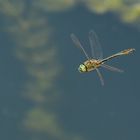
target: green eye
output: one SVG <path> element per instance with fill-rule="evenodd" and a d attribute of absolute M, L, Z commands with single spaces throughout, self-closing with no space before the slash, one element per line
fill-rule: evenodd
<path fill-rule="evenodd" d="M 85 65 L 81 64 L 78 69 L 80 73 L 81 72 L 86 72 L 86 68 Z"/>

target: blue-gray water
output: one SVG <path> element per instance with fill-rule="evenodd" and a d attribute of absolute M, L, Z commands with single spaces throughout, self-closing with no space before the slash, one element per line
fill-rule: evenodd
<path fill-rule="evenodd" d="M 5 140 L 51 140 L 136 140 L 140 139 L 140 108 L 140 89 L 139 85 L 140 81 L 139 70 L 140 72 L 139 61 L 140 32 L 137 27 L 131 24 L 124 23 L 114 14 L 110 12 L 103 14 L 99 14 L 91 12 L 83 6 L 78 6 L 67 11 L 57 12 L 39 13 L 39 11 L 32 13 L 31 9 L 27 7 L 30 13 L 26 12 L 20 17 L 14 17 L 1 13 L 0 52 L 0 65 L 1 63 L 0 75 L 0 139 Z M 90 53 L 88 37 L 88 33 L 91 28 L 95 30 L 99 38 L 104 53 L 104 57 L 128 48 L 136 48 L 136 53 L 111 60 L 108 64 L 123 69 L 125 72 L 121 74 L 102 69 L 100 69 L 105 81 L 105 86 L 102 87 L 96 72 L 92 72 L 84 74 L 79 73 L 77 69 L 80 63 L 86 60 L 81 50 L 75 47 L 70 37 L 70 33 L 74 33 L 80 40 L 87 52 Z M 23 26 L 24 20 L 27 24 L 31 23 L 31 27 L 27 25 Z M 44 20 L 43 24 L 37 22 Z M 37 25 L 32 24 L 32 19 Z"/>

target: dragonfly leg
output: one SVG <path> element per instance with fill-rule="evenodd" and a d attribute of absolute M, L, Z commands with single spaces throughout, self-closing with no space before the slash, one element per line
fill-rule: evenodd
<path fill-rule="evenodd" d="M 96 68 L 96 70 L 101 82 L 101 85 L 104 86 L 104 81 L 102 76 L 99 70 L 99 69 Z"/>

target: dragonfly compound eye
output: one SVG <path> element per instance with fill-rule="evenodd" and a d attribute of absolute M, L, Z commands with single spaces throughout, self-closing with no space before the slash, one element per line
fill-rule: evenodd
<path fill-rule="evenodd" d="M 86 72 L 87 70 L 85 65 L 83 64 L 81 64 L 78 69 L 80 73 L 81 72 Z"/>

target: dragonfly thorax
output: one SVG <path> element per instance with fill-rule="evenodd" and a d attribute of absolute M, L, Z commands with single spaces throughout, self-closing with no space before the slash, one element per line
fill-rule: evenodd
<path fill-rule="evenodd" d="M 101 65 L 101 62 L 100 61 L 95 59 L 90 59 L 92 60 L 87 60 L 82 64 L 80 64 L 79 69 L 78 67 L 79 72 L 84 73 L 82 72 L 87 72 L 91 71 L 95 69 Z"/>

